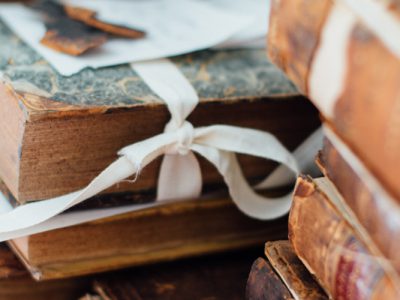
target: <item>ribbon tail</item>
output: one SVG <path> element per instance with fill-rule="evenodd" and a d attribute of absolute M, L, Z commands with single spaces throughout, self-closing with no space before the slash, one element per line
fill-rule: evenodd
<path fill-rule="evenodd" d="M 135 173 L 137 170 L 125 157 L 121 157 L 114 162 L 101 173 L 85 188 L 76 192 L 46 200 L 31 203 L 20 206 L 6 213 L 0 215 L 0 240 L 3 233 L 19 230 L 36 225 L 45 221 L 64 211 L 70 207 L 79 203 L 93 196 L 111 186 L 121 180 Z"/>
<path fill-rule="evenodd" d="M 290 152 L 286 148 L 273 134 L 255 129 L 245 128 L 227 125 L 212 125 L 212 126 L 197 128 L 195 130 L 195 144 L 197 144 L 219 149 L 225 151 L 244 154 L 263 158 L 273 160 L 279 163 L 283 163 L 292 170 L 294 174 L 297 174 L 299 169 L 296 160 Z"/>
<path fill-rule="evenodd" d="M 174 63 L 167 59 L 159 59 L 155 60 L 131 63 L 131 66 L 154 92 L 161 98 L 164 100 L 172 117 L 171 121 L 179 125 L 183 123 L 188 115 L 190 114 L 199 102 L 198 96 L 193 86 Z"/>
<path fill-rule="evenodd" d="M 322 126 L 315 131 L 303 142 L 297 147 L 293 153 L 294 157 L 298 163 L 299 171 L 304 174 L 308 174 L 313 177 L 316 176 L 318 177 L 319 171 L 315 163 L 315 156 L 318 150 L 322 149 L 323 133 Z M 282 164 L 278 167 L 268 176 L 255 187 L 257 189 L 262 189 L 279 187 L 292 184 L 294 183 L 295 179 L 293 171 L 288 168 L 285 164 Z"/>
<path fill-rule="evenodd" d="M 200 196 L 202 187 L 202 178 L 200 166 L 194 154 L 190 151 L 187 155 L 165 155 L 162 162 L 158 180 L 157 197 L 157 201 L 176 199 L 185 199 L 196 198 Z"/>
<path fill-rule="evenodd" d="M 10 232 L 30 227 L 41 223 L 49 219 L 71 207 L 97 194 L 124 179 L 134 174 L 139 172 L 140 168 L 144 166 L 157 157 L 163 154 L 167 146 L 174 142 L 175 138 L 173 134 L 161 134 L 154 137 L 124 148 L 119 153 L 124 156 L 119 158 L 111 164 L 102 172 L 85 188 L 79 191 L 50 199 L 27 204 L 23 205 L 3 214 L 0 215 L 0 238 L 2 233 Z"/>
<path fill-rule="evenodd" d="M 262 220 L 269 220 L 278 218 L 288 213 L 291 203 L 291 194 L 282 197 L 274 198 L 268 198 L 256 194 L 246 180 L 241 170 L 240 166 L 234 153 L 220 150 L 211 147 L 199 145 L 192 145 L 193 150 L 201 155 L 211 162 L 219 171 L 228 187 L 231 197 L 234 202 L 242 212 L 251 217 Z"/>

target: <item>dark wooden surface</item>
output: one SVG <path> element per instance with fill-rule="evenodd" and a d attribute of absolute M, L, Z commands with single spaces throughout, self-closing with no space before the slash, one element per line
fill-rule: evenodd
<path fill-rule="evenodd" d="M 250 269 L 252 263 L 257 256 L 262 254 L 263 249 L 260 247 L 248 251 L 234 252 L 188 260 L 172 263 L 156 265 L 148 267 L 127 270 L 123 272 L 108 274 L 97 278 L 94 283 L 94 290 L 105 299 L 116 300 L 125 300 L 154 299 L 160 300 L 181 299 L 223 300 L 228 299 L 237 300 L 245 298 L 245 292 L 246 282 Z"/>

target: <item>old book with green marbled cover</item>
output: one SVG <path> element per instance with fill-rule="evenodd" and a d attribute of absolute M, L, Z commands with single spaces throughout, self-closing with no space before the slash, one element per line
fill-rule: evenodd
<path fill-rule="evenodd" d="M 168 112 L 162 100 L 157 97 L 128 65 L 122 65 L 98 69 L 86 69 L 70 77 L 62 77 L 39 55 L 23 42 L 0 21 L 0 69 L 2 77 L 0 85 L 0 176 L 18 202 L 34 201 L 60 195 L 83 188 L 102 170 L 117 157 L 117 151 L 127 145 L 161 133 L 169 118 Z M 209 50 L 172 58 L 173 61 L 193 85 L 202 101 L 188 119 L 195 125 L 228 124 L 260 129 L 274 133 L 288 148 L 293 149 L 319 124 L 314 108 L 298 94 L 294 86 L 267 59 L 263 50 L 243 50 L 215 51 Z M 135 191 L 136 195 L 155 190 L 160 160 L 157 160 L 145 168 L 135 183 L 124 182 L 104 192 L 109 193 Z M 252 157 L 239 156 L 246 178 L 255 179 L 265 177 L 274 167 L 273 163 Z M 205 187 L 218 185 L 222 180 L 216 170 L 206 162 L 200 159 Z"/>

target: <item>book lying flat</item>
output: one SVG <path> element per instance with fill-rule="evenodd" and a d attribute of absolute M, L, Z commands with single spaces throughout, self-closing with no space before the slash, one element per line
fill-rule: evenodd
<path fill-rule="evenodd" d="M 299 177 L 295 189 L 292 206 L 289 217 L 289 238 L 295 252 L 310 272 L 317 279 L 328 295 L 334 299 L 399 299 L 400 293 L 398 276 L 389 262 L 385 260 L 369 238 L 361 231 L 361 227 L 351 217 L 343 205 L 343 201 L 333 185 L 325 178 L 312 179 L 308 177 Z"/>
<path fill-rule="evenodd" d="M 259 259 L 255 260 L 251 268 L 246 288 L 246 299 L 251 300 L 280 300 L 278 299 L 292 300 L 294 299 L 286 286 L 283 282 L 275 272 L 273 268 L 269 263 L 269 262 L 262 258 L 257 258 Z"/>
<path fill-rule="evenodd" d="M 265 254 L 268 260 L 287 287 L 294 299 L 317 300 L 328 299 L 328 297 L 303 264 L 299 259 L 289 241 L 286 240 L 280 241 L 267 242 L 265 245 Z"/>
<path fill-rule="evenodd" d="M 253 250 L 249 250 L 217 255 L 179 261 L 175 262 L 137 268 L 96 276 L 94 276 L 93 285 L 94 294 L 81 299 L 121 300 L 144 299 L 160 300 L 175 299 L 208 299 L 223 300 L 227 299 L 238 300 L 244 299 L 247 274 L 252 261 L 257 252 Z"/>
<path fill-rule="evenodd" d="M 249 247 L 263 244 L 266 239 L 271 240 L 281 239 L 287 236 L 287 218 L 283 217 L 272 221 L 264 222 L 249 218 L 241 213 L 227 196 L 176 202 L 165 205 L 139 210 L 82 224 L 31 235 L 15 239 L 8 242 L 14 251 L 24 263 L 35 279 L 40 280 L 70 277 L 119 269 L 127 267 L 177 259 Z M 83 212 L 67 212 L 55 218 L 63 218 L 60 222 L 68 222 L 74 214 Z M 96 211 L 101 214 L 104 210 Z M 90 214 L 90 209 L 85 212 Z"/>
<path fill-rule="evenodd" d="M 27 300 L 25 299 L 40 300 L 46 299 L 49 300 L 65 300 L 76 299 L 90 288 L 90 280 L 87 278 L 79 278 L 65 279 L 42 282 L 37 282 L 31 278 L 27 271 L 10 249 L 3 243 L 0 246 L 0 299 L 5 300 Z"/>
<path fill-rule="evenodd" d="M 284 240 L 268 242 L 265 245 L 265 254 L 268 259 L 259 258 L 254 262 L 251 270 L 249 276 L 246 289 L 246 298 L 249 300 L 258 300 L 267 299 L 271 300 L 276 299 L 319 300 L 328 299 L 328 297 L 311 275 L 296 255 L 289 241 Z"/>
<path fill-rule="evenodd" d="M 84 187 L 107 166 L 116 159 L 118 150 L 125 146 L 162 133 L 170 117 L 167 108 L 161 99 L 157 97 L 128 64 L 98 69 L 87 69 L 69 77 L 60 76 L 46 61 L 14 35 L 4 24 L 0 22 L 0 69 L 2 76 L 0 87 L 0 140 L 3 148 L 0 154 L 0 175 L 19 204 L 49 198 L 75 191 Z M 267 60 L 263 50 L 210 50 L 172 58 L 173 62 L 192 84 L 200 98 L 200 103 L 188 119 L 195 127 L 216 124 L 224 124 L 248 127 L 271 132 L 289 149 L 295 149 L 319 124 L 316 112 L 312 105 L 299 95 L 293 84 Z M 156 160 L 143 170 L 135 183 L 122 182 L 103 193 L 150 192 L 155 190 L 161 160 Z M 241 155 L 239 159 L 246 177 L 252 181 L 265 177 L 274 167 L 274 163 L 257 158 Z M 209 163 L 199 158 L 205 186 L 217 186 L 223 183 L 220 175 Z"/>

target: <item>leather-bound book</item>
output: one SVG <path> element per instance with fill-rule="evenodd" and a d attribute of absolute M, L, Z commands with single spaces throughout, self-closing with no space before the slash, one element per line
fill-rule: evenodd
<path fill-rule="evenodd" d="M 255 255 L 255 251 L 239 251 L 241 252 L 226 253 L 222 255 L 209 256 L 176 262 L 125 270 L 99 276 L 94 278 L 92 295 L 95 291 L 98 297 L 103 300 L 133 300 L 150 299 L 154 300 L 191 299 L 239 300 L 244 299 L 246 282 L 248 272 Z M 92 297 L 86 299 L 97 299 Z"/>
<path fill-rule="evenodd" d="M 46 61 L 14 35 L 4 24 L 0 22 L 0 69 L 1 73 L 0 94 L 0 176 L 19 203 L 50 198 L 81 189 L 117 158 L 117 152 L 123 147 L 161 133 L 170 118 L 166 105 L 144 82 L 128 64 L 98 69 L 86 69 L 69 77 L 60 76 Z M 314 107 L 299 95 L 293 84 L 267 60 L 264 50 L 209 50 L 172 58 L 172 61 L 193 85 L 200 98 L 200 103 L 188 119 L 195 127 L 218 124 L 242 126 L 272 132 L 287 148 L 294 149 L 320 124 Z M 148 193 L 155 190 L 159 172 L 160 159 L 149 165 L 143 170 L 135 183 L 123 182 L 103 192 L 108 193 L 125 192 Z M 272 162 L 249 156 L 239 156 L 246 178 L 253 181 L 267 176 L 276 165 Z M 222 185 L 222 178 L 215 168 L 200 157 L 204 186 Z"/>
<path fill-rule="evenodd" d="M 315 300 L 321 300 L 328 299 L 328 297 L 297 256 L 288 240 L 283 240 L 279 241 L 270 241 L 265 244 L 265 254 L 269 262 L 273 267 L 276 272 L 285 284 L 292 295 L 294 299 Z"/>
<path fill-rule="evenodd" d="M 31 278 L 29 274 L 24 267 L 8 247 L 3 242 L 0 246 L 0 300 L 44 300 L 67 300 L 76 299 L 90 288 L 90 280 L 87 278 L 82 278 L 66 279 L 42 282 L 37 282 Z"/>
<path fill-rule="evenodd" d="M 400 175 L 400 113 L 400 46 L 399 42 L 400 30 L 400 7 L 397 1 L 364 0 L 366 1 L 338 0 L 307 1 L 273 0 L 268 39 L 269 56 L 313 102 L 338 134 L 361 159 L 375 176 L 396 199 L 400 202 L 400 187 L 398 179 Z"/>
<path fill-rule="evenodd" d="M 119 269 L 131 266 L 135 266 L 196 256 L 262 245 L 267 240 L 275 240 L 285 238 L 287 234 L 287 218 L 285 217 L 272 221 L 263 222 L 249 218 L 241 213 L 227 196 L 204 199 L 182 201 L 152 208 L 123 214 L 74 226 L 49 231 L 11 240 L 9 244 L 25 265 L 35 279 L 40 280 L 70 277 Z M 72 213 L 65 212 L 65 218 L 73 218 Z"/>
<path fill-rule="evenodd" d="M 246 298 L 250 300 L 258 300 L 267 299 L 272 300 L 276 299 L 319 300 L 329 299 L 328 297 L 295 254 L 288 240 L 283 240 L 277 241 L 267 242 L 265 245 L 265 253 L 267 260 L 259 258 L 254 262 L 251 270 L 249 276 L 246 289 Z"/>
<path fill-rule="evenodd" d="M 326 138 L 322 149 L 317 158 L 317 163 L 324 174 L 335 186 L 340 193 L 348 209 L 360 223 L 387 260 L 391 263 L 400 275 L 400 259 L 399 255 L 400 243 L 400 207 L 397 201 L 390 196 L 376 181 L 373 177 L 362 164 L 355 155 L 349 154 L 349 149 L 340 141 L 336 148 L 330 140 Z"/>
<path fill-rule="evenodd" d="M 251 268 L 247 283 L 246 290 L 246 300 L 292 300 L 294 299 L 286 286 L 280 277 L 276 273 L 274 269 L 268 261 L 262 258 L 257 258 L 259 259 L 255 260 Z"/>
<path fill-rule="evenodd" d="M 362 235 L 349 223 L 349 217 L 341 203 L 340 197 L 332 185 L 324 178 L 313 179 L 306 177 L 299 177 L 294 194 L 292 206 L 289 217 L 289 238 L 294 250 L 303 263 L 319 282 L 329 296 L 335 299 L 400 299 L 400 287 L 398 277 L 381 257 L 369 240 L 364 240 Z"/>

